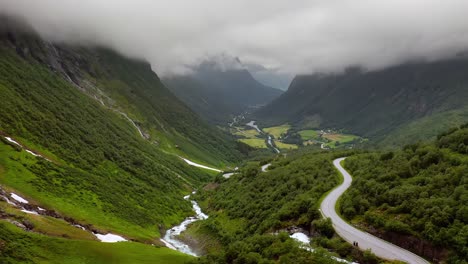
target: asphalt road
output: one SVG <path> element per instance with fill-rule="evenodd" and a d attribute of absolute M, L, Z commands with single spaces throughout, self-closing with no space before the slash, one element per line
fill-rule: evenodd
<path fill-rule="evenodd" d="M 368 233 L 362 231 L 346 223 L 335 211 L 335 206 L 338 199 L 350 186 L 353 178 L 350 175 L 339 163 L 346 158 L 340 158 L 333 161 L 334 165 L 344 177 L 343 183 L 327 195 L 321 204 L 320 208 L 323 216 L 331 218 L 335 230 L 338 235 L 350 243 L 357 242 L 361 250 L 371 249 L 373 253 L 381 258 L 389 260 L 397 260 L 413 264 L 426 263 L 430 263 L 430 262 L 407 250 L 401 248 L 386 241 L 376 237 Z"/>

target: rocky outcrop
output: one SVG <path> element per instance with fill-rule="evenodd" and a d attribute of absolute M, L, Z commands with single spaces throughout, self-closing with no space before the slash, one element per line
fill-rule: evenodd
<path fill-rule="evenodd" d="M 449 252 L 449 250 L 440 246 L 436 246 L 424 239 L 409 235 L 397 233 L 397 232 L 381 230 L 371 227 L 367 227 L 365 230 L 373 235 L 390 242 L 400 247 L 408 250 L 418 255 L 430 260 L 435 263 L 444 263 L 443 261 L 447 259 Z"/>

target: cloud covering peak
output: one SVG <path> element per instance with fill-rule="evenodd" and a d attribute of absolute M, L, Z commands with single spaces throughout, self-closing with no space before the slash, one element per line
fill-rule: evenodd
<path fill-rule="evenodd" d="M 351 65 L 358 65 L 370 69 L 377 69 L 415 59 L 435 60 L 452 56 L 459 52 L 468 50 L 468 24 L 466 20 L 467 0 L 297 0 L 293 1 L 249 0 L 203 0 L 193 1 L 173 0 L 169 1 L 153 0 L 0 0 L 0 12 L 24 17 L 42 36 L 54 41 L 102 45 L 110 47 L 128 56 L 149 60 L 156 72 L 161 74 L 187 71 L 188 66 L 201 61 L 205 58 L 227 53 L 240 58 L 243 62 L 257 64 L 286 73 L 303 73 L 340 71 Z"/>

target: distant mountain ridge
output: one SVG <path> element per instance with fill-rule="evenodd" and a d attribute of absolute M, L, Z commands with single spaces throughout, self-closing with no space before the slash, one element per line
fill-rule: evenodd
<path fill-rule="evenodd" d="M 280 95 L 282 91 L 262 84 L 255 79 L 248 70 L 240 67 L 234 68 L 228 68 L 220 67 L 217 62 L 211 61 L 206 61 L 194 68 L 193 74 L 166 77 L 162 80 L 168 88 L 197 113 L 209 121 L 216 124 L 226 124 L 232 117 L 242 113 L 249 109 L 264 105 Z"/>
<path fill-rule="evenodd" d="M 270 125 L 289 122 L 304 128 L 334 128 L 343 129 L 367 137 L 379 140 L 391 145 L 396 145 L 410 141 L 432 137 L 450 127 L 462 124 L 468 120 L 468 60 L 465 56 L 453 59 L 435 62 L 422 63 L 409 63 L 377 71 L 365 72 L 354 67 L 341 74 L 321 74 L 297 76 L 290 85 L 289 90 L 268 105 L 254 113 L 255 117 Z"/>

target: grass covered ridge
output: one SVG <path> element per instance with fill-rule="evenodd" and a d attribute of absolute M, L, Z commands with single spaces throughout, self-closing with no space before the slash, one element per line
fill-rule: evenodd
<path fill-rule="evenodd" d="M 75 240 L 60 238 L 49 237 L 42 235 L 24 231 L 11 224 L 0 220 L 0 259 L 2 264 L 27 263 L 76 264 L 81 263 L 98 264 L 119 263 L 123 264 L 168 263 L 186 263 L 194 258 L 192 257 L 167 248 L 161 248 L 134 242 L 104 243 L 95 241 Z"/>
<path fill-rule="evenodd" d="M 177 157 L 161 151 L 157 144 L 152 144 L 141 138 L 131 123 L 116 112 L 103 107 L 96 101 L 83 93 L 63 78 L 35 60 L 24 59 L 16 54 L 14 50 L 4 47 L 0 40 L 0 113 L 0 131 L 9 135 L 30 149 L 44 154 L 55 162 L 50 162 L 32 157 L 24 151 L 18 152 L 8 145 L 0 142 L 0 182 L 20 192 L 44 206 L 81 221 L 92 224 L 101 229 L 115 232 L 131 238 L 146 240 L 159 236 L 158 225 L 168 227 L 178 222 L 191 213 L 190 203 L 182 199 L 192 188 L 212 177 L 208 174 L 198 169 L 190 167 Z"/>

